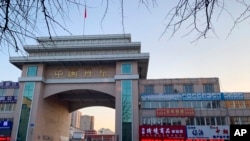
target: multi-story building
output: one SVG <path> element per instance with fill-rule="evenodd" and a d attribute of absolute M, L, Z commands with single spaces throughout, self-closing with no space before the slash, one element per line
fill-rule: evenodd
<path fill-rule="evenodd" d="M 162 140 L 167 138 L 178 139 L 218 139 L 229 140 L 230 136 L 229 129 L 229 125 L 240 124 L 250 124 L 250 102 L 249 98 L 250 94 L 238 92 L 226 93 L 220 91 L 219 80 L 218 78 L 190 78 L 188 79 L 166 79 L 144 80 L 140 80 L 139 84 L 141 96 L 140 97 L 140 140 L 157 139 Z"/>
<path fill-rule="evenodd" d="M 19 83 L 17 82 L 6 81 L 2 81 L 1 83 L 0 81 L 0 140 L 3 141 L 8 141 L 11 139 L 12 127 L 14 119 L 16 118 L 14 113 L 19 111 L 18 107 L 16 107 L 17 99 L 19 87 Z"/>
<path fill-rule="evenodd" d="M 94 129 L 94 116 L 84 115 L 81 116 L 80 125 L 80 129 L 84 130 L 85 131 L 95 130 Z"/>
<path fill-rule="evenodd" d="M 77 111 L 79 110 L 72 112 L 71 115 L 70 132 L 69 130 L 70 134 L 69 132 L 70 136 L 70 138 L 74 138 L 73 137 L 74 132 L 84 132 L 80 129 L 80 125 L 81 115 L 82 115 L 81 111 Z"/>
<path fill-rule="evenodd" d="M 76 128 L 80 128 L 80 124 L 82 113 L 79 111 L 75 111 L 71 113 L 71 126 Z"/>

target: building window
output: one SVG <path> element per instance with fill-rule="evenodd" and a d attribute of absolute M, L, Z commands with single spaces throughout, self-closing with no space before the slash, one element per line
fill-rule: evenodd
<path fill-rule="evenodd" d="M 172 125 L 181 125 L 181 118 L 172 118 Z"/>
<path fill-rule="evenodd" d="M 216 117 L 217 126 L 218 125 L 226 125 L 226 121 L 225 117 Z"/>
<path fill-rule="evenodd" d="M 0 104 L 0 112 L 3 112 L 4 110 L 5 104 Z"/>
<path fill-rule="evenodd" d="M 168 105 L 165 104 L 169 104 L 164 101 L 161 101 L 159 102 L 160 106 L 159 108 L 166 108 L 166 105 L 168 108 Z"/>
<path fill-rule="evenodd" d="M 157 118 L 151 118 L 151 125 L 162 125 L 162 119 L 160 118 L 155 117 Z"/>
<path fill-rule="evenodd" d="M 248 125 L 250 124 L 250 117 L 240 117 L 241 119 L 241 124 L 245 125 L 243 124 Z"/>
<path fill-rule="evenodd" d="M 220 101 L 202 101 L 202 108 L 207 109 L 215 109 L 220 108 Z"/>
<path fill-rule="evenodd" d="M 28 66 L 27 75 L 28 76 L 37 76 L 37 66 Z"/>
<path fill-rule="evenodd" d="M 235 108 L 245 108 L 244 101 L 240 100 L 236 100 L 234 101 L 235 105 Z"/>
<path fill-rule="evenodd" d="M 150 107 L 151 103 L 149 102 L 142 102 L 142 104 L 141 108 L 151 108 L 151 105 Z"/>
<path fill-rule="evenodd" d="M 246 108 L 250 108 L 250 100 L 245 100 L 245 104 Z"/>
<path fill-rule="evenodd" d="M 211 109 L 212 106 L 211 101 L 202 101 L 202 108 L 207 109 Z"/>
<path fill-rule="evenodd" d="M 201 107 L 201 101 L 192 101 L 192 104 L 193 108 L 200 109 Z"/>
<path fill-rule="evenodd" d="M 163 118 L 163 123 L 161 124 L 166 125 L 171 125 L 171 119 L 169 118 Z"/>
<path fill-rule="evenodd" d="M 196 120 L 196 125 L 205 125 L 205 121 L 204 117 L 197 117 Z"/>
<path fill-rule="evenodd" d="M 189 117 L 186 119 L 186 125 L 226 125 L 226 118 L 224 117 L 197 117 L 193 118 Z M 193 120 L 194 118 L 195 122 Z"/>
<path fill-rule="evenodd" d="M 5 96 L 6 94 L 6 89 L 0 89 L 0 96 Z"/>
<path fill-rule="evenodd" d="M 212 84 L 204 84 L 203 87 L 205 93 L 213 93 L 214 91 L 214 85 Z"/>
<path fill-rule="evenodd" d="M 193 93 L 194 92 L 193 85 L 194 84 L 184 84 L 184 88 L 182 89 L 184 89 L 184 93 Z"/>
<path fill-rule="evenodd" d="M 8 103 L 6 104 L 0 104 L 0 112 L 5 112 L 14 111 L 15 107 L 15 104 L 9 103 L 11 104 Z"/>
<path fill-rule="evenodd" d="M 122 74 L 131 74 L 132 72 L 132 64 L 122 64 Z"/>
<path fill-rule="evenodd" d="M 205 117 L 206 123 L 206 125 L 212 125 L 211 122 L 211 118 L 209 117 Z"/>
<path fill-rule="evenodd" d="M 225 108 L 234 108 L 235 106 L 234 107 L 234 102 L 232 101 L 225 101 Z"/>
<path fill-rule="evenodd" d="M 167 94 L 173 94 L 174 92 L 173 85 L 165 85 L 164 88 L 164 93 Z"/>
<path fill-rule="evenodd" d="M 26 136 L 28 131 L 28 125 L 30 114 L 30 110 L 32 106 L 32 101 L 34 93 L 35 87 L 35 82 L 26 82 L 24 83 L 23 100 L 21 110 L 20 117 L 20 121 L 22 121 L 23 122 L 19 122 L 19 124 L 17 138 L 19 138 L 24 141 L 26 140 Z"/>
<path fill-rule="evenodd" d="M 122 106 L 123 118 L 123 122 L 131 122 L 132 120 L 132 81 L 130 80 L 123 80 L 122 83 Z"/>
<path fill-rule="evenodd" d="M 216 125 L 216 121 L 215 117 L 210 117 L 211 121 L 211 125 Z"/>
<path fill-rule="evenodd" d="M 160 102 L 151 102 L 151 107 L 149 108 L 160 108 Z"/>
<path fill-rule="evenodd" d="M 142 123 L 145 125 L 181 125 L 181 122 L 182 118 L 178 117 L 165 117 L 161 118 L 155 117 L 148 117 L 150 118 L 143 117 L 142 119 Z"/>
<path fill-rule="evenodd" d="M 178 107 L 178 102 L 176 101 L 170 101 L 169 105 L 170 103 L 170 108 L 178 108 L 179 106 Z"/>
<path fill-rule="evenodd" d="M 18 93 L 19 89 L 14 89 L 13 97 L 14 96 L 18 96 Z"/>
<path fill-rule="evenodd" d="M 241 124 L 240 119 L 240 117 L 230 117 L 230 124 L 233 125 L 240 125 Z"/>
<path fill-rule="evenodd" d="M 236 108 L 240 108 L 241 109 L 247 107 L 248 103 L 247 103 L 245 107 L 245 101 L 240 100 L 236 100 L 234 101 L 225 101 L 225 107 L 228 108 L 232 108 L 232 109 Z"/>
<path fill-rule="evenodd" d="M 132 124 L 133 126 L 132 117 L 133 117 L 132 112 L 133 107 L 132 106 L 132 80 L 122 80 L 121 83 L 121 95 L 122 95 L 121 99 L 122 103 L 121 102 L 122 110 L 122 140 L 132 140 L 133 133 L 132 132 Z"/>
<path fill-rule="evenodd" d="M 186 125 L 195 125 L 195 118 L 191 117 L 187 117 L 186 120 Z"/>
<path fill-rule="evenodd" d="M 144 93 L 147 94 L 154 94 L 154 86 L 152 85 L 145 85 L 144 88 Z"/>
<path fill-rule="evenodd" d="M 192 106 L 192 102 L 190 101 L 184 101 L 182 102 L 183 108 L 194 108 Z"/>
<path fill-rule="evenodd" d="M 6 104 L 5 111 L 13 111 L 13 109 L 14 105 L 12 104 Z"/>
<path fill-rule="evenodd" d="M 27 99 L 32 100 L 34 92 L 35 83 L 31 82 L 26 82 L 25 84 L 24 91 L 25 89 L 24 93 L 24 97 L 29 98 Z"/>
<path fill-rule="evenodd" d="M 150 125 L 151 123 L 150 122 L 150 118 L 144 118 L 146 117 L 142 118 L 142 121 L 143 125 Z"/>
<path fill-rule="evenodd" d="M 220 101 L 212 101 L 212 108 L 215 109 L 222 107 L 220 105 Z"/>

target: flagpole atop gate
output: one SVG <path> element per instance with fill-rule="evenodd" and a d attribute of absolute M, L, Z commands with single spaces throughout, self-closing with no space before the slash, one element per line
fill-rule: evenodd
<path fill-rule="evenodd" d="M 87 12 L 86 1 L 84 0 L 85 7 L 84 10 L 84 15 L 83 28 L 83 36 L 85 33 L 85 21 L 87 17 Z"/>

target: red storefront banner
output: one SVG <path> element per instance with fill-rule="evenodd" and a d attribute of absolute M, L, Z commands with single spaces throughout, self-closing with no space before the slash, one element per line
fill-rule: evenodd
<path fill-rule="evenodd" d="M 0 136 L 0 141 L 10 141 L 11 138 L 9 137 L 4 137 Z"/>
<path fill-rule="evenodd" d="M 195 116 L 195 112 L 193 108 L 160 108 L 156 109 L 156 116 L 159 117 L 184 117 L 191 116 L 191 117 Z"/>
<path fill-rule="evenodd" d="M 186 127 L 184 126 L 155 126 L 143 125 L 139 127 L 139 132 L 140 140 L 151 139 L 155 140 L 160 139 L 158 140 L 171 139 L 186 139 L 187 135 L 186 134 Z"/>

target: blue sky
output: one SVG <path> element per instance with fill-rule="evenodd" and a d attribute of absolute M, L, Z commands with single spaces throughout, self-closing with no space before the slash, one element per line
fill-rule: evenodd
<path fill-rule="evenodd" d="M 125 0 L 124 7 L 125 33 L 129 33 L 132 37 L 132 41 L 141 41 L 141 51 L 150 53 L 150 59 L 148 71 L 148 79 L 169 78 L 217 77 L 220 79 L 221 91 L 228 92 L 250 92 L 250 48 L 249 43 L 250 19 L 246 20 L 239 24 L 233 31 L 227 39 L 226 37 L 233 25 L 233 21 L 231 16 L 224 11 L 219 17 L 215 16 L 213 24 L 217 37 L 210 32 L 206 39 L 202 38 L 196 42 L 192 43 L 195 38 L 195 34 L 190 34 L 189 36 L 183 37 L 187 32 L 186 28 L 187 24 L 173 37 L 169 38 L 171 32 L 166 32 L 162 38 L 161 35 L 164 30 L 166 22 L 164 19 L 166 14 L 173 5 L 173 1 L 159 1 L 156 7 L 149 5 L 149 10 L 144 6 L 137 3 L 131 0 Z M 79 35 L 108 34 L 119 34 L 123 33 L 121 21 L 121 15 L 119 1 L 110 1 L 109 9 L 101 27 L 101 21 L 105 8 L 105 3 L 101 3 L 101 0 L 95 1 L 86 0 L 87 4 L 87 16 L 84 27 L 83 7 L 78 11 L 72 8 L 69 13 L 71 19 L 66 21 L 66 26 L 73 35 Z M 20 75 L 20 71 L 8 62 L 9 55 L 7 50 L 2 48 L 0 58 L 1 58 L 0 65 L 0 80 L 8 80 L 17 81 Z M 114 111 L 107 108 L 98 108 L 102 111 L 110 112 L 110 117 L 102 117 L 98 116 L 98 112 L 93 112 L 93 109 L 88 108 L 84 110 L 84 114 L 97 115 L 96 119 L 95 128 L 98 129 L 102 127 L 114 130 Z M 231 1 L 226 6 L 233 16 L 236 17 L 243 9 Z M 57 28 L 57 35 L 69 35 L 69 34 Z M 101 125 L 101 119 L 111 119 L 106 125 Z M 45 32 L 37 36 L 47 36 Z M 29 41 L 26 43 L 34 43 L 34 41 Z M 41 30 L 44 27 L 40 26 Z"/>

